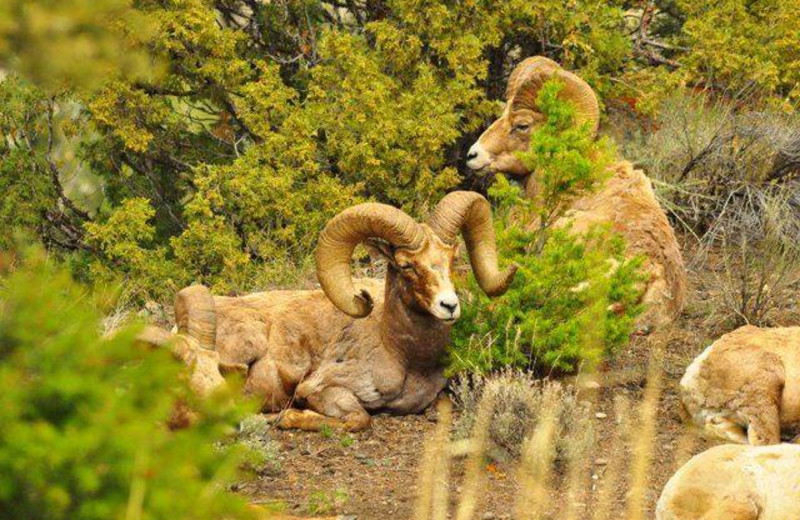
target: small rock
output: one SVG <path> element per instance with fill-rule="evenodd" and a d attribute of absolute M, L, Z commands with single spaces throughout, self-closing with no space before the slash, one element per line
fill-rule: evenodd
<path fill-rule="evenodd" d="M 594 380 L 585 380 L 580 383 L 580 387 L 585 390 L 598 390 L 601 388 L 601 384 L 598 382 Z"/>
<path fill-rule="evenodd" d="M 605 419 L 607 418 L 607 414 L 602 412 L 597 412 L 594 416 L 598 419 Z"/>
<path fill-rule="evenodd" d="M 608 464 L 608 460 L 603 458 L 599 458 L 594 461 L 595 466 L 596 465 L 606 465 Z"/>

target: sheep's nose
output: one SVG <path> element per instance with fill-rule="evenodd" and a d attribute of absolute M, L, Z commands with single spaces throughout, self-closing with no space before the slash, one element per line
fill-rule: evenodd
<path fill-rule="evenodd" d="M 470 150 L 467 155 L 467 160 L 471 160 L 477 158 L 478 156 L 478 152 L 473 150 Z"/>
<path fill-rule="evenodd" d="M 456 300 L 455 302 L 447 301 L 442 300 L 441 302 L 440 300 L 440 306 L 449 311 L 450 313 L 454 313 L 458 306 L 458 302 Z"/>

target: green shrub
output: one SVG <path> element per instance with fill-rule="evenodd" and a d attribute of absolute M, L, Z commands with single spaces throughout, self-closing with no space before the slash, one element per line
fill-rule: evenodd
<path fill-rule="evenodd" d="M 572 125 L 572 109 L 556 97 L 561 85 L 549 82 L 542 90 L 537 100 L 548 121 L 532 138 L 529 151 L 521 155 L 539 184 L 538 198 L 524 199 L 519 188 L 500 176 L 488 192 L 495 202 L 495 220 L 500 257 L 521 266 L 512 285 L 502 297 L 492 300 L 482 294 L 473 279 L 467 283 L 463 314 L 454 329 L 449 368 L 451 372 L 466 370 L 483 372 L 507 366 L 553 370 L 574 371 L 585 363 L 593 365 L 627 341 L 642 307 L 637 304 L 640 295 L 639 259 L 626 260 L 624 240 L 604 225 L 595 226 L 582 236 L 572 235 L 568 225 L 556 224 L 565 214 L 572 200 L 597 188 L 603 181 L 611 152 L 608 141 L 594 141 L 588 129 Z"/>
<path fill-rule="evenodd" d="M 224 491 L 225 484 L 235 475 L 242 450 L 219 451 L 213 444 L 229 431 L 237 413 L 223 398 L 204 405 L 194 401 L 181 377 L 182 366 L 171 358 L 170 352 L 142 347 L 134 341 L 136 328 L 125 328 L 112 337 L 100 337 L 94 298 L 73 284 L 68 275 L 39 253 L 28 253 L 21 268 L 0 279 L 0 451 L 0 510 L 4 518 L 84 520 L 133 519 L 235 519 L 252 517 L 244 499 Z M 165 425 L 177 400 L 184 400 L 201 411 L 196 427 L 173 432 Z"/>

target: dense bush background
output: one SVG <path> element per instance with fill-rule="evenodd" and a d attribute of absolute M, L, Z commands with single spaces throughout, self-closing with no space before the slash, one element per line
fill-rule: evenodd
<path fill-rule="evenodd" d="M 285 273 L 302 270 L 322 222 L 350 203 L 367 199 L 390 203 L 420 215 L 449 188 L 483 188 L 463 167 L 464 152 L 486 122 L 496 115 L 509 71 L 523 57 L 542 53 L 577 71 L 595 87 L 609 107 L 652 114 L 664 94 L 683 86 L 723 97 L 746 91 L 752 104 L 784 108 L 797 101 L 800 58 L 791 50 L 800 21 L 800 2 L 782 0 L 695 2 L 681 0 L 635 1 L 403 1 L 379 0 L 332 2 L 301 0 L 66 0 L 61 2 L 10 0 L 0 7 L 0 64 L 8 74 L 0 84 L 0 191 L 0 246 L 7 245 L 15 229 L 23 227 L 54 251 L 69 258 L 78 276 L 96 282 L 123 279 L 138 298 L 167 298 L 189 281 L 209 282 L 218 291 L 244 291 L 285 280 Z"/>

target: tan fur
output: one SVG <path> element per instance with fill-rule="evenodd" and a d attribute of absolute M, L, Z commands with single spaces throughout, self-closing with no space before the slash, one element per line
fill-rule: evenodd
<path fill-rule="evenodd" d="M 670 322 L 680 314 L 685 297 L 685 269 L 680 249 L 673 230 L 655 197 L 650 181 L 641 170 L 635 170 L 629 162 L 621 161 L 609 167 L 614 174 L 601 190 L 589 196 L 576 200 L 564 218 L 572 223 L 574 233 L 586 232 L 593 224 L 610 223 L 613 230 L 626 238 L 628 257 L 640 255 L 644 258 L 643 270 L 647 277 L 643 302 L 646 306 L 645 314 L 639 319 L 640 323 L 658 326 Z"/>
<path fill-rule="evenodd" d="M 782 433 L 790 437 L 800 432 L 800 327 L 782 328 L 762 328 L 745 326 L 721 337 L 689 366 L 680 384 L 681 400 L 692 421 L 708 435 L 735 442 L 762 445 L 779 443 Z"/>
<path fill-rule="evenodd" d="M 387 296 L 380 294 L 385 282 L 378 280 L 355 280 L 356 287 L 364 288 L 374 295 L 374 311 L 362 320 L 351 317 L 337 310 L 321 290 L 303 291 L 271 291 L 239 297 L 214 296 L 217 323 L 216 350 L 209 352 L 222 362 L 248 366 L 244 392 L 261 398 L 263 412 L 279 412 L 290 406 L 300 406 L 308 410 L 286 410 L 280 417 L 282 427 L 318 430 L 324 425 L 358 431 L 369 425 L 369 411 L 383 410 L 394 413 L 414 413 L 423 410 L 446 384 L 440 361 L 449 333 L 449 325 L 430 316 L 410 310 L 403 304 L 396 280 L 401 275 L 390 268 L 386 283 Z M 218 373 L 205 363 L 206 357 L 180 355 L 192 365 L 192 387 L 204 394 L 219 385 Z M 182 351 L 191 340 L 184 339 L 177 344 Z"/>
<path fill-rule="evenodd" d="M 260 399 L 263 412 L 277 412 L 280 427 L 317 430 L 325 426 L 359 430 L 369 426 L 370 412 L 417 413 L 429 405 L 445 385 L 442 361 L 452 324 L 461 312 L 452 282 L 453 264 L 457 255 L 456 234 L 462 230 L 475 274 L 486 293 L 501 294 L 514 277 L 515 266 L 503 273 L 498 270 L 493 229 L 488 202 L 476 193 L 454 192 L 443 198 L 426 225 L 417 223 L 395 209 L 370 203 L 347 209 L 326 225 L 317 254 L 318 275 L 336 291 L 347 290 L 345 296 L 327 291 L 269 291 L 238 297 L 212 296 L 204 286 L 191 286 L 181 291 L 175 301 L 179 333 L 172 345 L 177 356 L 192 368 L 191 386 L 203 395 L 224 384 L 223 372 L 240 369 L 245 375 L 245 392 Z M 349 257 L 357 242 L 374 238 L 385 241 L 372 244 L 388 261 L 385 280 L 350 280 Z M 164 343 L 163 335 L 147 332 L 141 339 Z M 331 264 L 345 280 L 330 276 Z M 348 304 L 358 299 L 362 304 L 354 308 Z M 331 263 L 330 252 L 340 255 Z M 354 312 L 347 315 L 342 307 Z"/>
<path fill-rule="evenodd" d="M 694 457 L 676 472 L 666 485 L 658 502 L 656 512 L 656 520 L 787 520 L 800 518 L 800 446 L 783 444 L 774 446 L 760 447 L 733 445 L 717 446 Z"/>
<path fill-rule="evenodd" d="M 648 309 L 638 322 L 642 325 L 660 325 L 675 319 L 681 312 L 685 297 L 685 269 L 682 257 L 674 232 L 656 198 L 649 180 L 641 170 L 635 170 L 628 161 L 620 161 L 609 166 L 611 177 L 598 192 L 575 201 L 568 216 L 573 219 L 576 232 L 584 231 L 593 223 L 608 223 L 626 239 L 628 257 L 642 255 L 646 257 L 645 268 L 648 279 L 643 299 Z M 534 197 L 537 191 L 537 183 L 534 176 L 517 157 L 515 153 L 528 149 L 531 134 L 544 120 L 534 101 L 539 88 L 551 76 L 569 74 L 550 60 L 537 57 L 524 60 L 517 68 L 510 79 L 505 112 L 480 137 L 470 150 L 468 166 L 479 172 L 498 172 L 518 177 L 525 185 L 527 196 Z M 591 124 L 596 120 L 596 102 L 592 102 L 594 95 L 587 86 L 573 88 L 578 106 L 585 106 L 583 119 Z"/>

